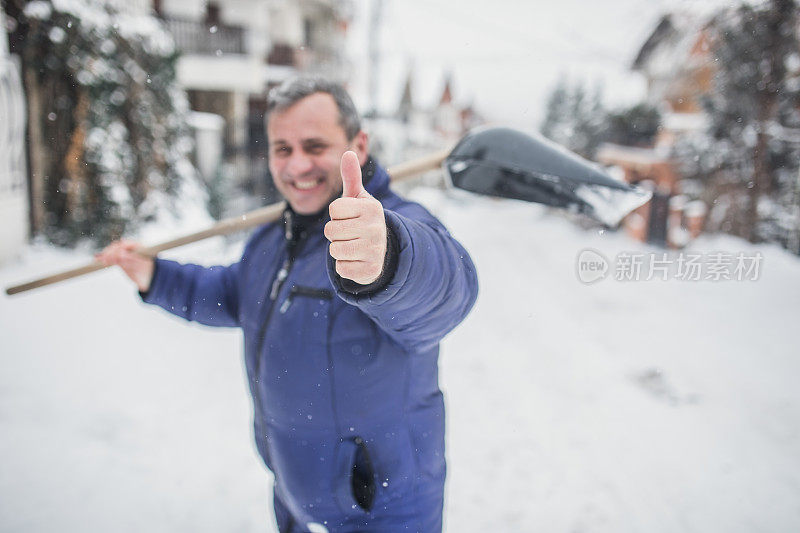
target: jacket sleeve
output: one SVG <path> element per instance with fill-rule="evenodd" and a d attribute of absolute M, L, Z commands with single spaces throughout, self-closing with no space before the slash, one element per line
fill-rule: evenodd
<path fill-rule="evenodd" d="M 184 264 L 162 259 L 156 259 L 156 266 L 150 288 L 147 293 L 141 293 L 142 299 L 147 303 L 158 305 L 169 312 L 187 320 L 195 321 L 210 326 L 234 327 L 240 325 L 238 316 L 239 302 L 239 276 L 240 262 L 229 266 L 216 266 L 208 268 L 193 264 Z"/>
<path fill-rule="evenodd" d="M 359 295 L 343 290 L 341 279 L 335 271 L 335 262 L 328 254 L 328 273 L 337 295 L 348 303 L 358 307 L 375 321 L 382 329 L 403 346 L 416 350 L 428 348 L 437 343 L 465 318 L 477 298 L 478 286 L 476 270 L 467 252 L 432 215 L 416 204 L 411 204 L 402 212 L 385 209 L 386 221 L 397 240 L 399 254 L 395 274 L 386 287 L 374 294 Z"/>

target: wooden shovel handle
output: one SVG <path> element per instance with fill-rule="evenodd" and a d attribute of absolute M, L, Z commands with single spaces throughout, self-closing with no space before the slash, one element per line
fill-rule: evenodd
<path fill-rule="evenodd" d="M 278 219 L 285 208 L 285 202 L 279 202 L 265 207 L 254 210 L 242 215 L 225 219 L 204 230 L 151 246 L 139 248 L 136 252 L 149 257 L 153 257 L 160 252 L 216 236 L 227 234 L 272 222 Z M 406 180 L 419 174 L 439 167 L 451 150 L 443 150 L 418 159 L 400 164 L 388 169 L 391 180 L 395 182 Z M 95 261 L 83 266 L 54 274 L 49 276 L 6 288 L 6 294 L 11 295 L 52 284 L 107 268 L 105 264 Z"/>

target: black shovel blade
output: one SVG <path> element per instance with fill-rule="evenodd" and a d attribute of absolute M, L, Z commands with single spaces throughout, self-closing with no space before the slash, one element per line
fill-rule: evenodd
<path fill-rule="evenodd" d="M 609 226 L 615 226 L 628 213 L 648 201 L 652 193 L 614 179 L 595 165 L 543 138 L 530 136 L 519 131 L 507 128 L 487 128 L 471 132 L 460 141 L 445 161 L 445 168 L 452 184 L 459 188 L 485 195 L 529 201 L 583 212 Z"/>

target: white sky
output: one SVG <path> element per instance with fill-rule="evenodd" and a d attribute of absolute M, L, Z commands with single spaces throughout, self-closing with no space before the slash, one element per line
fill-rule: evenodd
<path fill-rule="evenodd" d="M 561 75 L 573 80 L 582 79 L 592 84 L 602 82 L 607 102 L 613 105 L 637 101 L 644 93 L 644 79 L 628 70 L 633 58 L 663 12 L 669 8 L 705 10 L 730 0 L 618 0 L 605 2 L 520 0 L 464 0 L 457 2 L 442 0 L 384 0 L 380 42 L 381 58 L 379 104 L 383 110 L 396 108 L 407 72 L 412 64 L 415 72 L 415 98 L 420 105 L 432 105 L 441 93 L 444 71 L 452 71 L 454 97 L 460 103 L 472 102 L 489 120 L 524 128 L 539 128 L 547 96 Z M 355 15 L 350 28 L 348 48 L 353 65 L 354 77 L 351 87 L 358 102 L 365 109 L 367 105 L 368 33 L 369 12 L 378 0 L 354 0 Z"/>

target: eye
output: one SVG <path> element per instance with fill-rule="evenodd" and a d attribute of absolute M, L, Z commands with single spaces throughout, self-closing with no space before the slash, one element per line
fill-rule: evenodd
<path fill-rule="evenodd" d="M 310 144 L 305 146 L 305 151 L 312 155 L 318 155 L 322 153 L 325 149 L 326 145 L 319 143 Z"/>
<path fill-rule="evenodd" d="M 288 156 L 291 152 L 290 148 L 287 146 L 282 146 L 277 146 L 273 148 L 272 152 L 274 156 L 279 157 L 284 157 Z"/>

